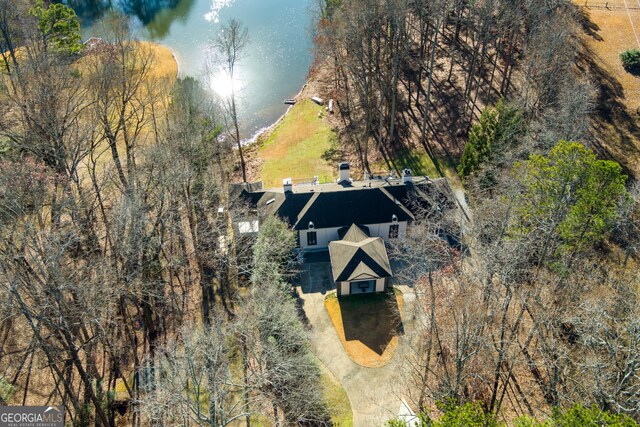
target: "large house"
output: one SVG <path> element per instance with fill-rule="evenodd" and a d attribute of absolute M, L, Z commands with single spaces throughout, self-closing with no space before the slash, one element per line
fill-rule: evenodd
<path fill-rule="evenodd" d="M 444 178 L 432 180 L 427 177 L 413 177 L 410 170 L 405 169 L 401 178 L 385 177 L 353 181 L 350 176 L 348 163 L 340 163 L 339 168 L 339 180 L 335 183 L 293 185 L 291 178 L 283 179 L 283 187 L 276 189 L 262 189 L 262 182 L 242 184 L 237 188 L 253 210 L 257 213 L 257 218 L 240 222 L 240 232 L 257 232 L 260 219 L 270 215 L 276 215 L 291 226 L 297 232 L 299 248 L 306 250 L 327 250 L 329 242 L 340 239 L 340 234 L 345 232 L 354 223 L 365 229 L 370 237 L 380 237 L 385 241 L 404 237 L 409 223 L 413 221 L 420 210 L 433 210 L 434 206 L 439 210 L 443 211 L 452 207 L 450 190 Z"/>
<path fill-rule="evenodd" d="M 403 170 L 402 177 L 374 177 L 356 182 L 351 178 L 349 163 L 339 163 L 339 177 L 336 183 L 320 184 L 316 182 L 294 185 L 290 178 L 284 179 L 282 189 L 262 189 L 262 183 L 241 184 L 238 189 L 257 216 L 237 223 L 240 234 L 250 234 L 258 231 L 261 219 L 269 215 L 276 215 L 291 226 L 297 235 L 299 248 L 305 252 L 329 249 L 334 279 L 337 285 L 339 295 L 368 292 L 378 292 L 386 290 L 387 280 L 392 274 L 384 243 L 406 236 L 408 225 L 424 212 L 443 212 L 453 207 L 451 192 L 445 178 L 433 180 L 427 177 L 414 177 L 408 169 Z"/>

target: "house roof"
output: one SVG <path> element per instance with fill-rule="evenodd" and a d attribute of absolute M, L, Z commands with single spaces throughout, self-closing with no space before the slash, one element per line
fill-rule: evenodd
<path fill-rule="evenodd" d="M 229 189 L 230 196 L 233 200 L 238 199 L 246 201 L 251 207 L 256 208 L 259 201 L 265 193 L 263 190 L 263 184 L 260 180 L 259 182 L 235 183 L 230 184 Z"/>
<path fill-rule="evenodd" d="M 400 222 L 413 220 L 418 212 L 430 212 L 435 207 L 442 210 L 453 207 L 451 193 L 445 178 L 433 180 L 414 176 L 414 182 L 405 184 L 398 180 L 380 179 L 365 181 L 355 181 L 349 184 L 294 185 L 292 192 L 284 193 L 282 189 L 263 190 L 261 183 L 236 184 L 232 188 L 253 207 L 257 209 L 261 215 L 276 215 L 298 230 L 308 229 L 309 222 L 313 222 L 316 229 L 320 228 L 349 227 L 352 223 L 361 224 L 378 224 L 391 222 L 394 214 Z"/>
<path fill-rule="evenodd" d="M 275 192 L 265 192 L 258 202 L 257 207 L 259 210 L 270 215 L 276 215 L 293 226 L 297 222 L 299 213 L 307 204 L 312 197 L 314 193 L 290 193 L 286 194 Z"/>
<path fill-rule="evenodd" d="M 315 193 L 299 214 L 298 219 L 294 226 L 295 230 L 303 230 L 309 228 L 308 223 L 313 221 L 315 228 L 330 228 L 347 226 L 352 223 L 365 224 L 391 223 L 394 214 L 398 221 L 408 221 L 414 219 L 413 215 L 402 204 L 394 202 L 393 198 L 383 188 L 361 188 L 352 190 L 321 192 Z"/>
<path fill-rule="evenodd" d="M 393 186 L 385 186 L 384 188 L 395 200 L 399 202 L 408 209 L 415 215 L 419 212 L 429 215 L 435 208 L 444 211 L 455 207 L 454 196 L 445 179 L 437 179 L 432 181 L 423 181 L 412 184 Z"/>
<path fill-rule="evenodd" d="M 380 237 L 368 237 L 357 225 L 353 224 L 349 229 L 342 240 L 329 242 L 329 251 L 334 282 L 347 281 L 365 280 L 390 277 L 392 273 L 384 242 Z"/>
<path fill-rule="evenodd" d="M 370 236 L 370 232 L 368 227 L 362 225 L 356 224 L 352 224 L 351 226 L 347 226 L 343 227 L 338 230 L 338 234 L 339 238 L 344 240 L 351 241 L 356 241 L 364 239 Z"/>

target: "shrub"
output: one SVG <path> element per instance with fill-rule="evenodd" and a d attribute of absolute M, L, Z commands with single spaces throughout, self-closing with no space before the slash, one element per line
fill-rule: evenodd
<path fill-rule="evenodd" d="M 525 123 L 520 110 L 507 104 L 501 99 L 494 108 L 488 107 L 482 113 L 478 123 L 473 126 L 468 137 L 468 142 L 463 153 L 458 169 L 462 177 L 466 177 L 480 168 L 486 162 L 492 160 L 494 154 L 499 153 L 507 146 L 512 144 L 525 133 Z"/>
<path fill-rule="evenodd" d="M 584 426 L 607 427 L 637 427 L 638 425 L 633 419 L 626 415 L 620 414 L 615 414 L 600 410 L 596 407 L 584 407 L 579 404 L 575 404 L 574 406 L 565 410 L 554 408 L 551 418 L 544 421 L 540 421 L 526 416 L 521 417 L 515 420 L 515 427 L 565 427 Z"/>
<path fill-rule="evenodd" d="M 4 377 L 0 376 L 0 404 L 5 405 L 14 395 L 17 389 L 9 382 Z"/>
<path fill-rule="evenodd" d="M 629 49 L 624 51 L 620 54 L 620 58 L 623 66 L 628 72 L 636 74 L 640 73 L 640 49 Z"/>

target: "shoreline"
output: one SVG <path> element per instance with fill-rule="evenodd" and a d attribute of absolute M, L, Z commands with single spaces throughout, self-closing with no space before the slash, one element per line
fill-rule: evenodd
<path fill-rule="evenodd" d="M 282 121 L 295 105 L 289 105 L 289 106 L 286 110 L 276 121 L 269 125 L 261 128 L 254 132 L 252 136 L 241 141 L 241 145 L 244 147 L 249 147 L 258 142 L 261 137 L 268 138 L 269 136 Z M 293 98 L 297 101 L 307 87 L 309 82 L 307 78 L 305 82 L 302 87 L 299 91 Z"/>
<path fill-rule="evenodd" d="M 284 119 L 295 105 L 289 105 L 287 109 L 272 123 L 258 129 L 247 138 L 241 140 L 241 144 L 243 148 L 250 148 L 264 139 L 267 139 L 271 134 Z M 181 74 L 181 64 L 175 51 L 167 45 L 156 42 L 144 41 L 156 46 L 161 49 L 166 49 L 171 55 L 176 65 L 176 79 L 183 77 Z M 310 79 L 307 75 L 301 89 L 292 97 L 298 101 L 299 101 L 303 95 L 304 91 L 309 87 Z"/>
<path fill-rule="evenodd" d="M 153 46 L 157 46 L 160 49 L 166 49 L 171 55 L 176 65 L 176 73 L 175 77 L 176 79 L 180 78 L 181 65 L 177 57 L 176 53 L 172 48 L 165 44 L 159 43 L 154 41 L 138 40 L 139 43 L 148 43 Z"/>
<path fill-rule="evenodd" d="M 177 69 L 176 76 L 176 78 L 177 80 L 180 76 L 180 69 L 181 71 L 180 63 L 177 58 L 176 54 L 175 54 L 174 50 L 169 47 L 165 45 L 160 45 L 165 47 L 170 51 L 173 58 L 176 63 Z"/>
<path fill-rule="evenodd" d="M 250 137 L 241 140 L 242 147 L 250 147 L 259 141 L 263 137 L 268 138 L 271 133 L 284 119 L 294 105 L 289 105 L 285 112 L 278 117 L 274 122 L 269 125 L 264 126 L 255 131 Z M 154 42 L 150 42 L 162 48 L 166 48 L 171 54 L 177 66 L 176 78 L 182 77 L 180 73 L 181 69 L 180 62 L 177 57 L 175 51 L 165 44 Z M 306 78 L 301 88 L 293 98 L 297 100 L 308 86 L 309 82 L 309 78 Z"/>

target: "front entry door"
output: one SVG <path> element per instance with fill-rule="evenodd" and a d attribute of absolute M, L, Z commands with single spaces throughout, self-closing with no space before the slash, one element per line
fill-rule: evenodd
<path fill-rule="evenodd" d="M 375 292 L 375 286 L 376 280 L 367 280 L 365 281 L 355 281 L 350 283 L 350 295 L 356 294 L 369 293 Z"/>

